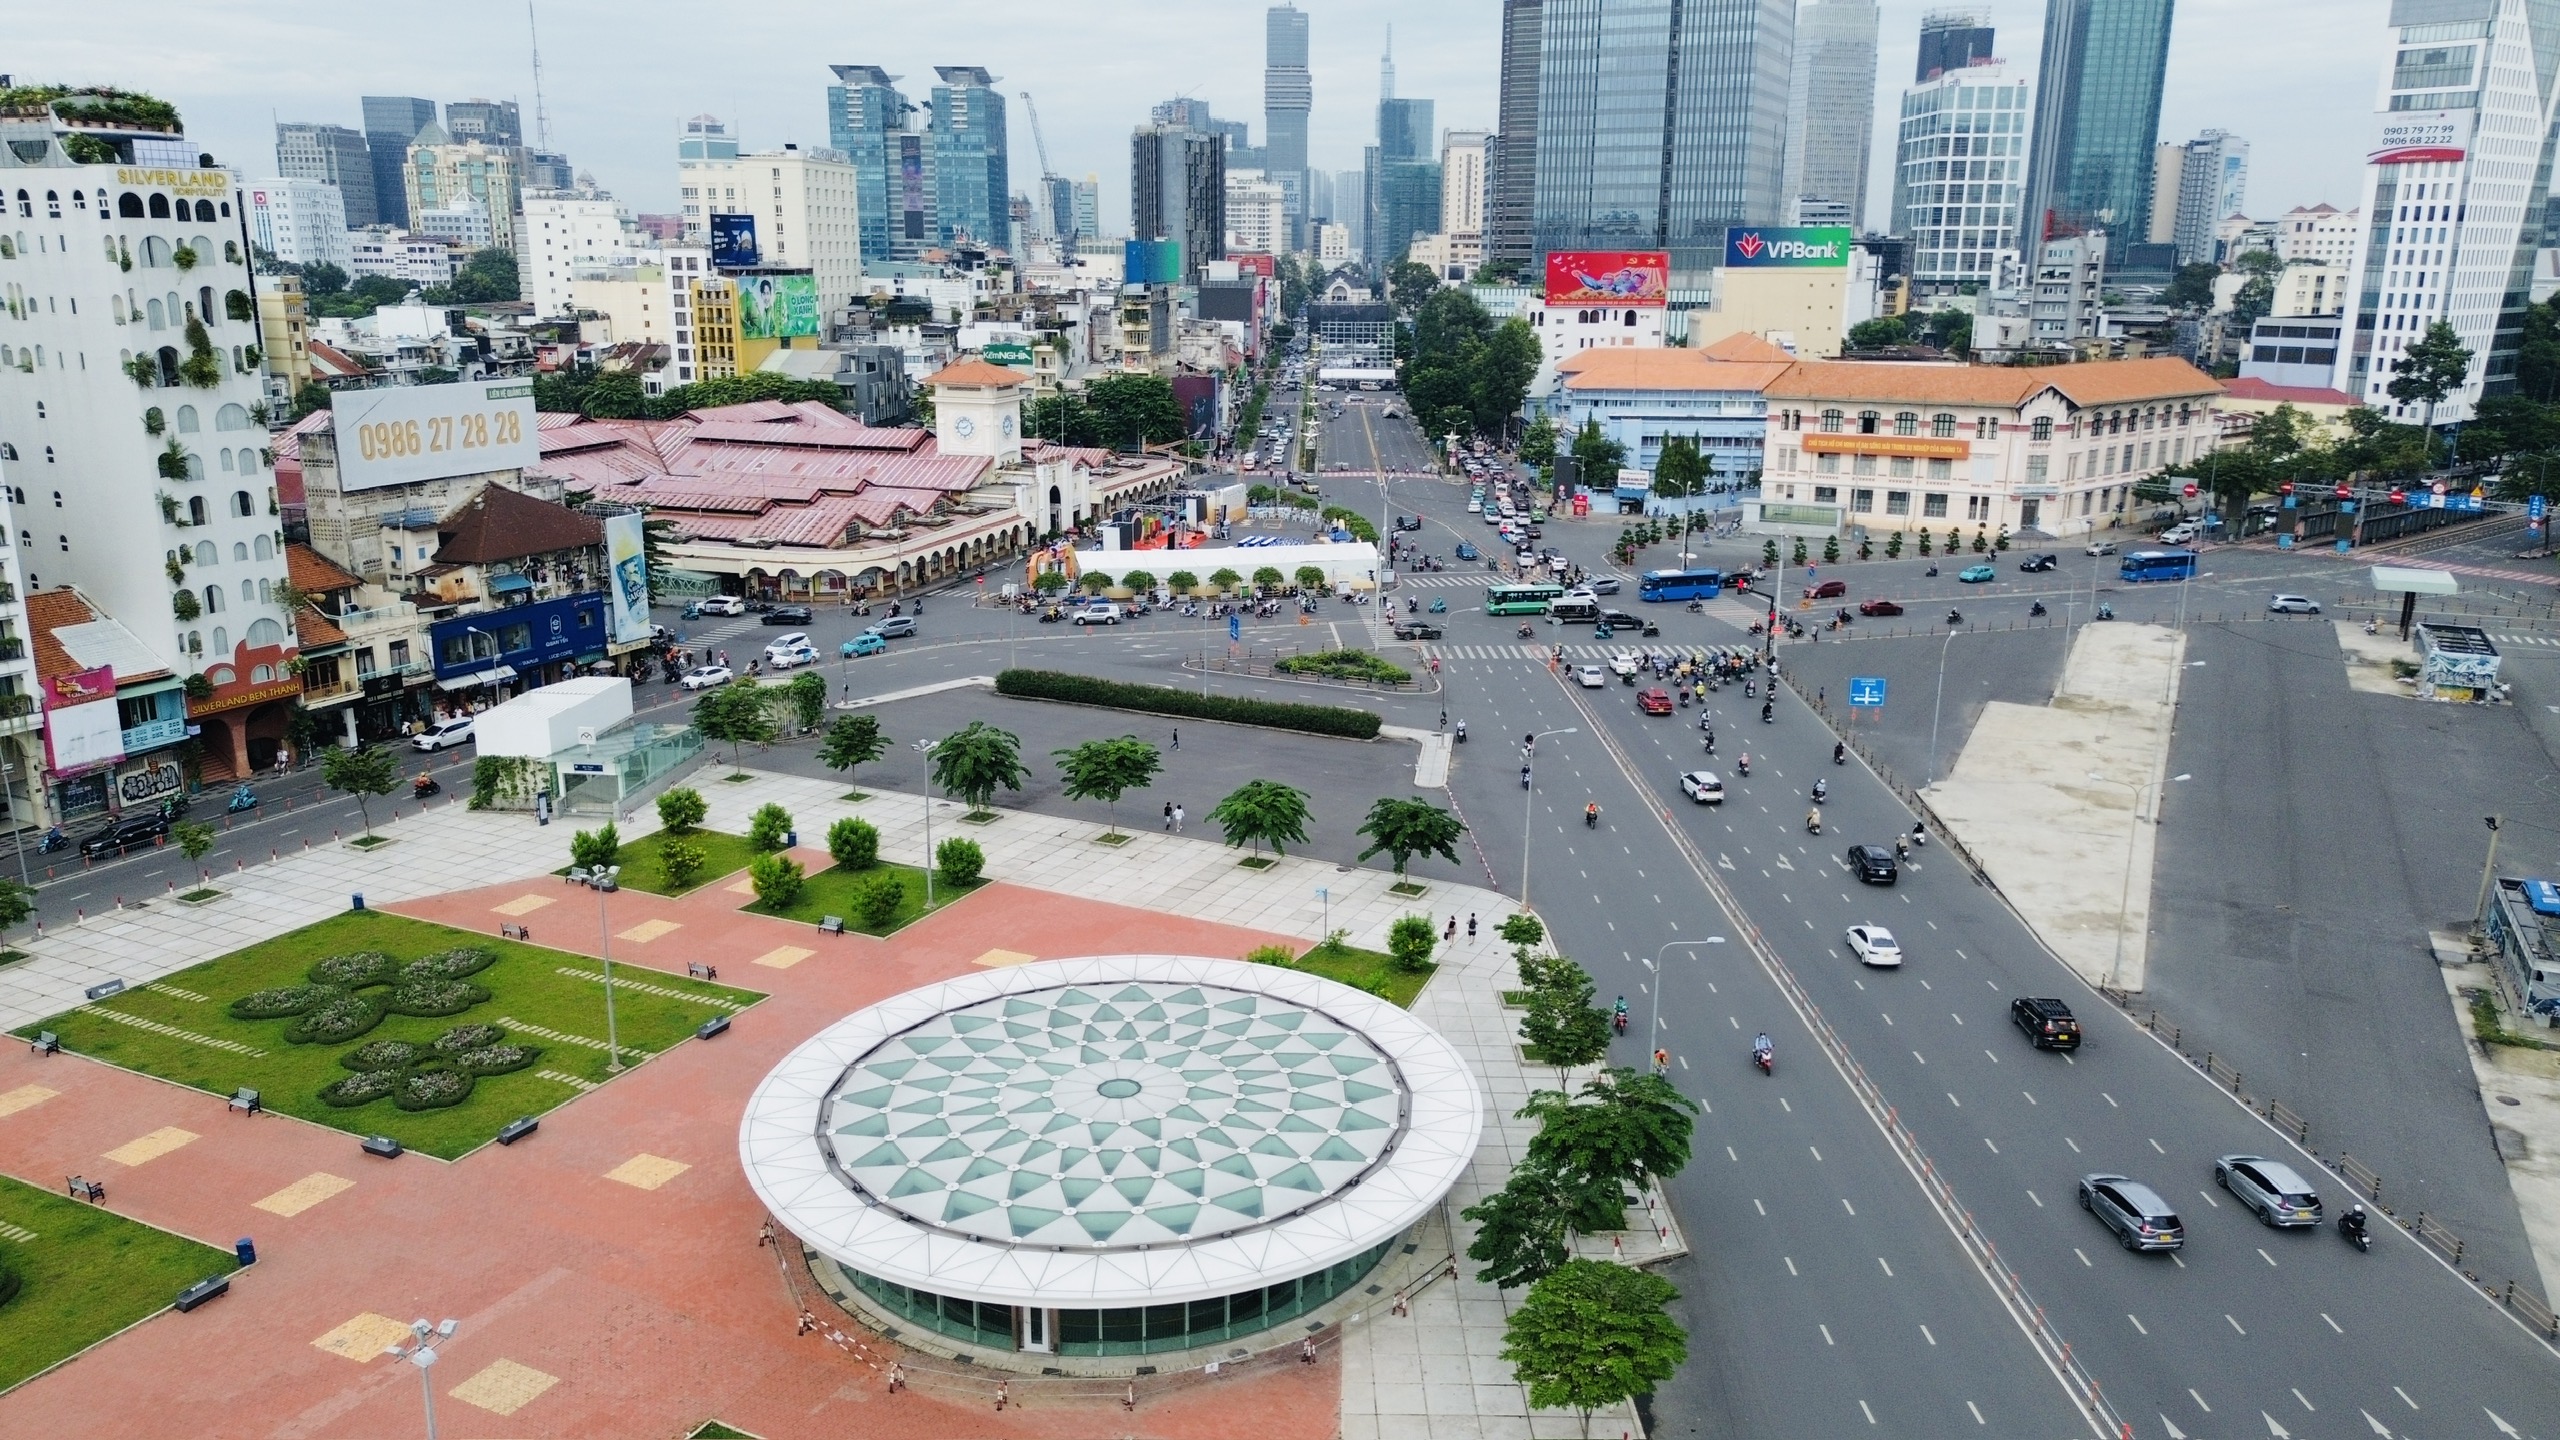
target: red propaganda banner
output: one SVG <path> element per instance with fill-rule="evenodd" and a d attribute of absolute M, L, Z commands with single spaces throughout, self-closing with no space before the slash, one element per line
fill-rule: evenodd
<path fill-rule="evenodd" d="M 1546 257 L 1546 304 L 1551 305 L 1579 305 L 1665 307 L 1668 296 L 1669 256 L 1667 251 L 1552 251 Z"/>

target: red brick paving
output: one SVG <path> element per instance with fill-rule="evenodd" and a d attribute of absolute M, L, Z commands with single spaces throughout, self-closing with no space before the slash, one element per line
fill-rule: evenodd
<path fill-rule="evenodd" d="M 535 1138 L 445 1164 L 415 1155 L 389 1162 L 362 1155 L 348 1136 L 282 1117 L 227 1114 L 220 1099 L 68 1055 L 43 1059 L 0 1046 L 0 1093 L 37 1082 L 62 1093 L 0 1122 L 0 1171 L 43 1185 L 76 1172 L 105 1178 L 112 1209 L 220 1246 L 253 1235 L 262 1256 L 225 1297 L 190 1315 L 163 1314 L 0 1399 L 0 1434 L 364 1437 L 420 1433 L 420 1400 L 409 1368 L 380 1358 L 360 1364 L 314 1348 L 310 1342 L 360 1313 L 462 1321 L 434 1374 L 443 1436 L 676 1436 L 708 1417 L 775 1438 L 850 1435 L 891 1440 L 1143 1436 L 1180 1440 L 1324 1440 L 1335 1433 L 1340 1391 L 1333 1363 L 1236 1376 L 1142 1401 L 1135 1414 L 1013 1382 L 1013 1406 L 999 1416 L 987 1399 L 885 1393 L 877 1372 L 816 1336 L 801 1337 L 772 1253 L 754 1243 L 763 1216 L 735 1163 L 736 1122 L 747 1094 L 783 1053 L 837 1017 L 906 988 L 963 973 L 993 947 L 1052 957 L 1139 950 L 1233 956 L 1284 938 L 996 883 L 886 940 L 735 913 L 742 900 L 711 884 L 680 900 L 624 891 L 609 902 L 616 932 L 659 917 L 685 927 L 645 946 L 616 941 L 616 962 L 681 974 L 689 961 L 717 964 L 723 981 L 770 993 L 718 1041 L 685 1045 L 548 1115 Z M 546 876 L 390 908 L 484 933 L 505 919 L 491 908 L 524 893 L 558 893 L 561 903 L 524 916 L 539 943 L 594 954 L 593 895 Z M 446 1393 L 502 1357 L 557 1377 L 557 1385 L 504 1418 Z M 253 1209 L 253 1202 L 320 1170 L 358 1183 L 292 1219 Z M 202 1138 L 137 1168 L 103 1160 L 102 1152 L 166 1125 Z M 603 1173 L 644 1152 L 693 1167 L 653 1192 L 605 1179 Z M 749 963 L 783 944 L 816 952 L 788 970 Z"/>

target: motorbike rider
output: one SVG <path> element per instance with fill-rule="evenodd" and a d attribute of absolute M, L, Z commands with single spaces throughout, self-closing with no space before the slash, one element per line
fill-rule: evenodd
<path fill-rule="evenodd" d="M 1596 828 L 1599 810 L 1596 802 L 1586 804 L 1585 817 L 1587 828 Z"/>
<path fill-rule="evenodd" d="M 1822 819 L 1820 810 L 1818 806 L 1809 810 L 1806 822 L 1808 833 L 1821 834 Z"/>
<path fill-rule="evenodd" d="M 1774 702 L 1764 701 L 1761 711 L 1761 717 L 1764 723 L 1772 722 L 1774 715 Z"/>
<path fill-rule="evenodd" d="M 1817 803 L 1827 800 L 1827 781 L 1823 779 L 1817 779 L 1812 788 L 1812 799 Z"/>
<path fill-rule="evenodd" d="M 2042 601 L 2032 602 L 2029 614 L 2031 618 L 2038 618 L 2043 617 L 2048 613 Z"/>
<path fill-rule="evenodd" d="M 1947 623 L 1951 625 L 1961 624 L 1963 619 L 1960 610 L 1951 607 L 1947 616 Z"/>
<path fill-rule="evenodd" d="M 1454 733 L 1456 743 L 1465 743 L 1467 731 L 1466 722 L 1462 719 L 1456 722 Z"/>
<path fill-rule="evenodd" d="M 1774 1055 L 1773 1043 L 1767 1033 L 1763 1032 L 1756 1035 L 1751 1049 L 1756 1060 L 1765 1065 Z"/>
<path fill-rule="evenodd" d="M 2361 1238 L 2366 1232 L 2368 1220 L 2364 1207 L 2358 1202 L 2339 1215 L 2339 1226 L 2341 1233 L 2351 1239 Z"/>
<path fill-rule="evenodd" d="M 1835 765 L 1845 763 L 1845 742 L 1835 742 L 1833 757 Z"/>
<path fill-rule="evenodd" d="M 1746 751 L 1737 758 L 1737 767 L 1740 775 L 1747 778 L 1750 770 L 1750 757 Z"/>
<path fill-rule="evenodd" d="M 1520 769 L 1520 781 L 1524 790 L 1529 788 L 1531 783 L 1531 767 L 1525 763 Z"/>

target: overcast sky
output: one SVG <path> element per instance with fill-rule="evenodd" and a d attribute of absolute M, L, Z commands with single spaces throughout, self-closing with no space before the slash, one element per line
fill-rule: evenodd
<path fill-rule="evenodd" d="M 1009 96 L 1033 95 L 1058 172 L 1101 177 L 1106 226 L 1127 227 L 1127 135 L 1153 102 L 1179 94 L 1206 98 L 1218 115 L 1246 119 L 1260 143 L 1264 5 L 1233 0 L 943 0 L 930 4 L 789 0 L 709 7 L 652 0 L 537 0 L 552 145 L 638 211 L 675 209 L 674 138 L 684 117 L 707 111 L 728 120 L 749 147 L 825 143 L 828 63 L 877 63 L 902 76 L 909 98 L 923 99 L 935 64 L 985 64 Z M 530 140 L 534 90 L 522 0 L 448 0 L 436 5 L 253 5 L 244 0 L 119 0 L 112 23 L 16 24 L 4 61 L 19 82 L 111 83 L 149 90 L 177 104 L 198 142 L 252 179 L 273 173 L 273 119 L 359 124 L 362 93 L 520 100 Z M 2164 139 L 2222 127 L 2252 142 L 2249 212 L 2262 218 L 2305 203 L 2355 204 L 2384 46 L 2385 0 L 2179 0 L 2162 119 Z M 1494 118 L 1499 29 L 1497 0 L 1300 0 L 1312 18 L 1312 164 L 1322 170 L 1354 169 L 1373 129 L 1381 52 L 1393 24 L 1398 94 L 1435 99 L 1442 128 L 1489 128 Z M 1870 222 L 1882 225 L 1890 186 L 1891 116 L 1913 68 L 1919 15 L 1953 0 L 1882 0 L 1877 162 L 1871 173 Z M 2044 0 L 1989 0 L 2003 56 L 2032 74 Z M 1041 170 L 1024 106 L 1011 103 L 1013 188 L 1028 192 Z"/>

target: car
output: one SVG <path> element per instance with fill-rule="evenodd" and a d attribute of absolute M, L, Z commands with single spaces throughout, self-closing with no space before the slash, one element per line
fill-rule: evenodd
<path fill-rule="evenodd" d="M 2304 596 L 2289 594 L 2279 594 L 2272 596 L 2267 610 L 2271 613 L 2319 615 L 2321 611 L 2317 603 Z"/>
<path fill-rule="evenodd" d="M 2079 1048 L 2082 1037 L 2078 1022 L 2067 1004 L 2057 997 L 2017 997 L 2012 1000 L 2011 1019 L 2028 1037 L 2031 1043 L 2040 1049 L 2073 1050 Z"/>
<path fill-rule="evenodd" d="M 1902 963 L 1902 953 L 1895 938 L 1887 928 L 1875 925 L 1861 924 L 1848 927 L 1845 937 L 1849 948 L 1864 964 L 1876 968 L 1898 968 Z"/>
<path fill-rule="evenodd" d="M 1991 565 L 1986 563 L 1970 566 L 1960 572 L 1958 578 L 1960 582 L 1969 584 L 1989 582 L 1996 579 L 1996 569 Z"/>
<path fill-rule="evenodd" d="M 700 690 L 728 683 L 734 678 L 733 672 L 725 665 L 707 664 L 694 667 L 683 675 L 680 683 L 686 690 Z"/>
<path fill-rule="evenodd" d="M 787 605 L 777 607 L 763 615 L 760 622 L 763 626 L 804 625 L 814 623 L 814 616 L 809 606 Z"/>
<path fill-rule="evenodd" d="M 1658 687 L 1649 687 L 1639 692 L 1637 700 L 1640 710 L 1649 715 L 1670 715 L 1673 711 L 1674 703 L 1670 693 Z"/>
<path fill-rule="evenodd" d="M 887 652 L 889 648 L 888 642 L 880 636 L 863 632 L 842 643 L 840 654 L 845 658 L 850 658 Z"/>
<path fill-rule="evenodd" d="M 1638 674 L 1642 668 L 1641 658 L 1633 651 L 1623 649 L 1613 652 L 1608 663 L 1612 672 L 1623 677 Z"/>
<path fill-rule="evenodd" d="M 169 821 L 155 813 L 128 817 L 114 822 L 83 840 L 79 846 L 82 857 L 92 859 L 103 856 L 120 855 L 133 848 L 157 843 L 169 830 Z"/>
<path fill-rule="evenodd" d="M 1868 617 L 1877 617 L 1898 616 L 1904 614 L 1904 608 L 1896 602 L 1886 599 L 1871 599 L 1860 603 L 1857 607 L 1859 614 Z"/>
<path fill-rule="evenodd" d="M 1595 595 L 1613 595 L 1621 592 L 1622 583 L 1617 577 L 1596 577 L 1588 582 L 1587 588 Z"/>
<path fill-rule="evenodd" d="M 1848 592 L 1847 582 L 1839 580 L 1829 580 L 1806 588 L 1803 592 L 1804 599 L 1818 600 L 1845 597 Z"/>
<path fill-rule="evenodd" d="M 1725 796 L 1724 784 L 1719 776 L 1709 771 L 1684 772 L 1679 778 L 1680 792 L 1697 804 L 1721 804 Z"/>
<path fill-rule="evenodd" d="M 1394 528 L 1399 531 L 1418 531 L 1423 528 L 1421 519 L 1417 516 L 1396 516 L 1394 520 Z"/>
<path fill-rule="evenodd" d="M 1437 640 L 1443 638 L 1444 632 L 1440 627 L 1426 622 L 1409 620 L 1396 623 L 1391 631 L 1397 640 Z"/>
<path fill-rule="evenodd" d="M 1574 672 L 1577 683 L 1584 688 L 1603 688 L 1607 680 L 1607 672 L 1599 664 L 1584 664 L 1577 667 Z"/>
<path fill-rule="evenodd" d="M 1612 608 L 1604 608 L 1599 613 L 1599 622 L 1612 628 L 1639 629 L 1642 623 L 1633 616 L 1624 611 Z"/>
<path fill-rule="evenodd" d="M 1466 513 L 1481 513 L 1485 508 L 1481 498 L 1470 498 L 1465 507 Z"/>
<path fill-rule="evenodd" d="M 1453 552 L 1456 559 L 1463 561 L 1471 561 L 1481 558 L 1480 553 L 1472 543 L 1465 541 L 1461 541 L 1456 544 Z"/>
<path fill-rule="evenodd" d="M 2218 1184 L 2256 1214 L 2263 1224 L 2278 1227 L 2306 1227 L 2320 1224 L 2323 1206 L 2315 1190 L 2298 1172 L 2282 1162 L 2254 1155 L 2227 1155 L 2216 1159 L 2215 1177 Z"/>
<path fill-rule="evenodd" d="M 1850 845 L 1846 855 L 1848 865 L 1863 883 L 1893 885 L 1898 880 L 1898 858 L 1889 847 L 1868 844 Z"/>
<path fill-rule="evenodd" d="M 763 658 L 767 668 L 780 670 L 817 662 L 818 655 L 805 632 L 794 632 L 780 637 L 766 646 Z"/>
<path fill-rule="evenodd" d="M 2173 526 L 2161 532 L 2158 538 L 2162 543 L 2175 546 L 2188 544 L 2196 540 L 2202 532 L 2200 527 L 2190 522 Z"/>
<path fill-rule="evenodd" d="M 473 739 L 474 721 L 468 716 L 449 719 L 437 723 L 413 737 L 412 746 L 417 751 L 431 753 L 466 743 Z"/>
<path fill-rule="evenodd" d="M 704 598 L 698 602 L 702 613 L 707 615 L 738 616 L 746 613 L 745 601 L 740 597 L 732 595 L 715 595 Z"/>
<path fill-rule="evenodd" d="M 2030 556 L 2021 561 L 2018 568 L 2021 572 L 2032 573 L 2049 572 L 2057 567 L 2058 557 L 2053 554 L 2047 553 Z"/>
<path fill-rule="evenodd" d="M 2119 548 L 2116 542 L 2101 540 L 2092 542 L 2084 548 L 2083 553 L 2089 556 L 2103 556 L 2117 554 Z"/>
<path fill-rule="evenodd" d="M 2114 1232 L 2126 1249 L 2137 1251 L 2174 1251 L 2183 1247 L 2183 1225 L 2175 1211 L 2151 1188 L 2129 1177 L 2110 1173 L 2093 1173 L 2082 1176 L 2078 1188 L 2080 1202 Z"/>
<path fill-rule="evenodd" d="M 917 622 L 910 616 L 896 616 L 882 620 L 866 628 L 865 633 L 877 635 L 884 639 L 908 638 L 917 634 Z"/>

